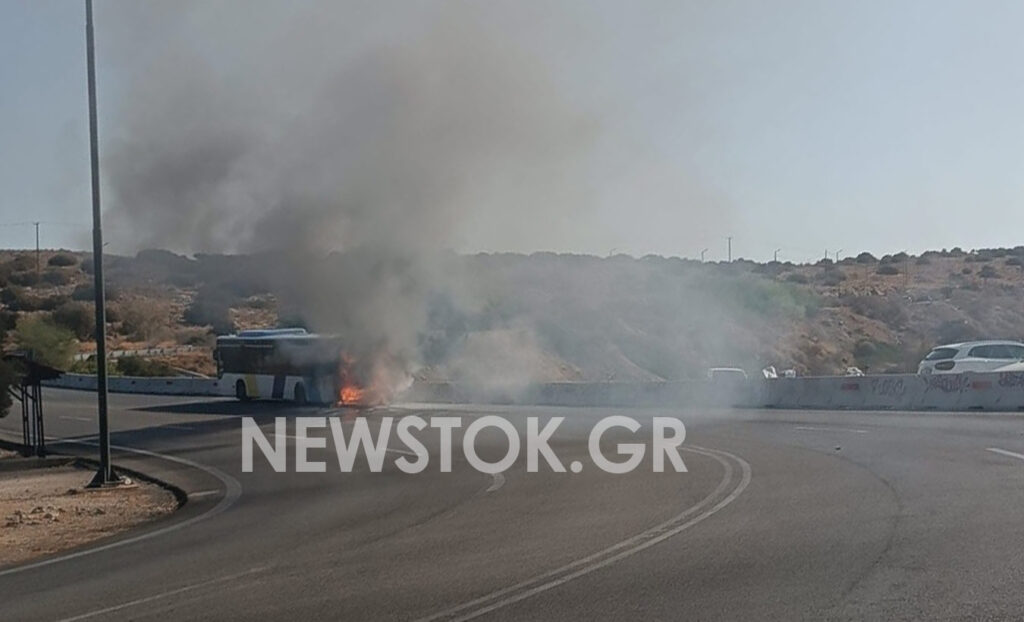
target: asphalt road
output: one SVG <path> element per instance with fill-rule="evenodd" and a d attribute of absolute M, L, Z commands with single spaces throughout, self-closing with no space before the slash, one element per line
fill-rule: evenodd
<path fill-rule="evenodd" d="M 5 620 L 328 619 L 454 620 L 629 619 L 1021 619 L 1024 609 L 1024 416 L 1002 414 L 774 411 L 680 411 L 492 407 L 404 408 L 357 413 L 178 398 L 112 395 L 111 422 L 117 462 L 173 482 L 191 495 L 180 512 L 118 538 L 26 565 L 0 570 L 0 614 Z M 340 473 L 331 447 L 314 455 L 327 459 L 327 473 L 275 473 L 259 454 L 253 473 L 241 473 L 241 415 L 254 416 L 269 435 L 276 415 L 295 421 L 296 415 L 341 414 L 347 431 L 363 416 L 374 428 L 387 416 L 460 416 L 465 421 L 497 413 L 522 427 L 529 416 L 566 418 L 552 445 L 562 462 L 582 461 L 581 473 L 526 472 L 524 458 L 499 477 L 477 472 L 456 452 L 452 473 L 440 473 L 435 461 L 440 445 L 425 435 L 432 462 L 424 473 L 408 475 L 391 466 L 373 474 L 360 462 L 352 473 Z M 587 454 L 587 437 L 595 422 L 608 415 L 629 415 L 644 424 L 645 435 L 654 416 L 676 416 L 688 426 L 684 457 L 688 473 L 653 473 L 648 463 L 629 474 L 611 475 L 596 469 Z M 90 436 L 95 430 L 93 394 L 46 391 L 47 434 L 76 441 L 51 445 L 56 450 L 92 455 Z M 478 442 L 483 457 L 500 457 L 505 442 L 491 433 Z M 0 432 L 11 438 L 21 422 L 12 416 L 0 422 Z"/>

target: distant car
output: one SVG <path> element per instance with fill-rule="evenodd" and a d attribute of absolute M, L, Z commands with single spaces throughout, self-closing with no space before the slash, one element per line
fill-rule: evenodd
<path fill-rule="evenodd" d="M 993 341 L 978 341 L 944 345 L 935 348 L 920 362 L 918 370 L 918 374 L 932 374 L 995 371 L 1024 361 L 1024 343 L 1012 341 Z"/>
<path fill-rule="evenodd" d="M 748 375 L 743 369 L 726 367 L 717 367 L 708 369 L 708 379 L 715 382 L 742 382 L 748 380 Z"/>

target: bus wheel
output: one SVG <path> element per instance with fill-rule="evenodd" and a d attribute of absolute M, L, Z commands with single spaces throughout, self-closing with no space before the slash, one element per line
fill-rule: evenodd
<path fill-rule="evenodd" d="M 235 389 L 236 399 L 243 401 L 248 401 L 249 397 L 247 393 L 245 382 L 240 379 L 236 382 Z"/>
<path fill-rule="evenodd" d="M 307 398 L 305 389 L 303 384 L 299 383 L 300 384 L 296 384 L 294 391 L 294 402 L 298 405 L 303 406 L 307 404 Z"/>

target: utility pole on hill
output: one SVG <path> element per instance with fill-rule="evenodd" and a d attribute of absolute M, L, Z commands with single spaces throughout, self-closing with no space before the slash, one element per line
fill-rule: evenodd
<path fill-rule="evenodd" d="M 728 236 L 727 239 L 727 259 L 730 264 L 732 261 L 732 253 L 731 248 L 732 236 Z"/>

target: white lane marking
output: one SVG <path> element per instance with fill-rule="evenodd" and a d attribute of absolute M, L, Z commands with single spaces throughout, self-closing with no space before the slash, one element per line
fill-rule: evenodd
<path fill-rule="evenodd" d="M 219 494 L 223 491 L 216 489 L 212 489 L 210 490 L 205 490 L 187 494 L 188 499 L 196 499 L 204 497 Z"/>
<path fill-rule="evenodd" d="M 409 450 L 397 448 L 386 448 L 385 450 L 386 452 L 415 457 L 419 456 L 417 453 Z"/>
<path fill-rule="evenodd" d="M 388 447 L 383 450 L 392 454 L 400 454 L 403 456 L 413 456 L 414 458 L 419 455 L 417 452 L 406 449 L 399 449 L 395 447 Z M 322 439 L 329 440 L 331 437 L 298 437 L 293 434 L 285 434 L 285 438 L 294 441 L 304 441 L 307 439 Z"/>
<path fill-rule="evenodd" d="M 703 521 L 731 503 L 746 489 L 751 480 L 751 467 L 745 460 L 728 452 L 691 446 L 683 450 L 711 457 L 724 466 L 725 473 L 717 488 L 695 505 L 664 522 L 607 548 L 545 573 L 421 619 L 416 622 L 427 622 L 450 617 L 455 614 L 485 603 L 492 603 L 453 619 L 457 621 L 469 620 L 549 590 L 614 563 L 657 544 Z M 741 481 L 730 494 L 710 508 L 680 524 L 680 521 L 701 510 L 726 489 L 732 483 L 734 470 L 732 464 L 720 457 L 724 455 L 734 460 L 740 465 L 742 472 Z M 496 599 L 531 585 L 536 586 L 501 599 Z"/>
<path fill-rule="evenodd" d="M 73 622 L 111 613 L 142 604 L 188 592 L 200 588 L 220 584 L 246 576 L 263 570 L 267 567 L 258 567 L 234 574 L 225 576 L 202 582 L 188 585 L 183 587 L 130 601 L 117 605 L 62 619 L 58 622 Z"/>
<path fill-rule="evenodd" d="M 85 417 L 70 416 L 64 415 L 57 417 L 65 420 L 71 420 L 83 422 L 88 422 L 90 423 L 94 421 L 94 419 Z"/>
<path fill-rule="evenodd" d="M 1024 460 L 1024 454 L 1022 454 L 1010 451 L 997 448 L 987 448 L 987 451 L 1022 460 Z"/>
<path fill-rule="evenodd" d="M 193 525 L 202 520 L 214 517 L 228 509 L 242 494 L 241 484 L 233 477 L 214 467 L 203 465 L 187 459 L 145 450 L 116 445 L 111 445 L 112 449 L 165 460 L 201 470 L 218 479 L 225 486 L 225 495 L 214 507 L 201 514 L 166 527 L 95 547 L 0 571 L 1 577 L 85 556 L 161 536 Z M 96 446 L 97 442 L 72 439 L 49 438 L 54 445 L 64 443 Z"/>
<path fill-rule="evenodd" d="M 496 473 L 492 475 L 492 484 L 484 491 L 487 493 L 495 492 L 501 488 L 505 483 L 506 479 L 502 473 Z"/>
<path fill-rule="evenodd" d="M 798 426 L 794 426 L 795 430 L 809 431 L 844 432 L 848 432 L 860 434 L 868 434 L 867 430 L 849 428 L 835 427 Z"/>

